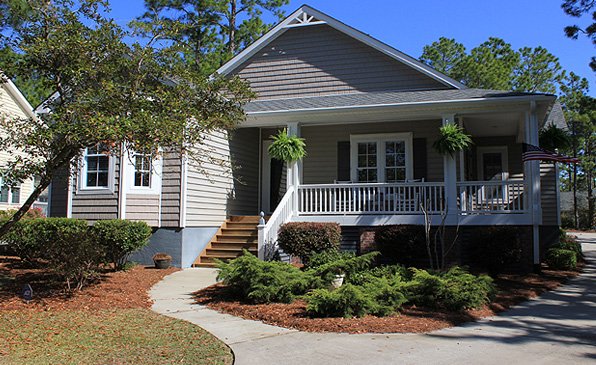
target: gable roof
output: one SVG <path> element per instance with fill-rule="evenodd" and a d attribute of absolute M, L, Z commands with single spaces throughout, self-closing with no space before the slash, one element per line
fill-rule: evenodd
<path fill-rule="evenodd" d="M 231 73 L 239 66 L 289 29 L 300 27 L 325 24 L 353 38 L 410 67 L 432 78 L 449 87 L 457 89 L 465 89 L 466 86 L 396 49 L 382 42 L 319 11 L 307 5 L 303 5 L 274 27 L 264 35 L 217 70 L 216 73 L 223 75 L 227 75 Z"/>
<path fill-rule="evenodd" d="M 5 76 L 1 69 L 0 71 L 0 85 L 11 97 L 15 102 L 23 111 L 28 117 L 33 118 L 36 116 L 31 105 L 28 101 L 16 86 L 9 78 Z"/>

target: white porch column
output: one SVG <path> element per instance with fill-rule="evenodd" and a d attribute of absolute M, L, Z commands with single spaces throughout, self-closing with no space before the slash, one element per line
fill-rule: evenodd
<path fill-rule="evenodd" d="M 444 156 L 444 179 L 446 203 L 447 217 L 446 224 L 453 225 L 457 224 L 458 209 L 457 206 L 457 172 L 456 157 L 446 153 Z M 455 115 L 453 114 L 442 116 L 442 125 L 455 124 Z"/>
<path fill-rule="evenodd" d="M 525 161 L 524 166 L 525 190 L 527 197 L 525 201 L 527 204 L 526 209 L 530 215 L 532 223 L 533 247 L 533 262 L 535 270 L 540 271 L 540 246 L 539 227 L 542 221 L 540 182 L 540 161 Z M 536 112 L 536 104 L 533 100 L 530 104 L 530 110 L 526 113 L 524 129 L 525 142 L 537 146 L 539 145 L 539 133 L 538 120 Z"/>
<path fill-rule="evenodd" d="M 298 187 L 300 184 L 300 179 L 302 167 L 302 161 L 294 161 L 296 162 L 289 163 L 287 167 L 287 188 L 294 187 L 293 208 L 294 214 L 297 214 L 298 210 Z M 300 137 L 300 126 L 298 122 L 291 122 L 287 124 L 287 132 L 289 136 L 295 136 Z"/>

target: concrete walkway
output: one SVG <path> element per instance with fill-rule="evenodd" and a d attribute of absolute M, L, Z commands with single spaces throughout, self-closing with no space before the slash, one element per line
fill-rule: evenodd
<path fill-rule="evenodd" d="M 205 328 L 230 346 L 235 354 L 237 364 L 298 364 L 302 365 L 313 364 L 497 364 L 596 364 L 596 234 L 580 234 L 588 261 L 584 274 L 557 290 L 525 303 L 501 315 L 461 326 L 424 334 L 397 334 L 357 335 L 324 333 L 318 334 L 285 329 L 216 312 L 193 303 L 190 293 L 215 283 L 215 271 L 207 269 L 190 269 L 172 274 L 156 285 L 150 293 L 155 302 L 153 308 L 156 312 L 191 322 Z"/>

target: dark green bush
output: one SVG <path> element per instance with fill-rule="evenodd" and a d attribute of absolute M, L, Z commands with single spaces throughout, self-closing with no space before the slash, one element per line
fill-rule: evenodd
<path fill-rule="evenodd" d="M 576 236 L 572 236 L 567 234 L 564 230 L 561 230 L 561 234 L 558 243 L 552 246 L 551 248 L 557 248 L 569 250 L 575 252 L 577 261 L 583 260 L 583 252 L 582 248 L 581 243 L 579 243 Z"/>
<path fill-rule="evenodd" d="M 325 261 L 320 259 L 324 256 L 326 260 L 331 260 L 334 255 L 332 254 L 316 255 L 314 260 L 320 264 L 317 266 L 311 263 L 310 267 L 314 272 L 314 274 L 322 278 L 326 283 L 333 279 L 335 275 L 340 274 L 345 275 L 347 281 L 350 281 L 350 278 L 357 273 L 370 268 L 375 258 L 380 253 L 376 252 L 371 252 L 364 255 L 358 256 L 352 253 L 342 253 L 336 256 L 337 259 L 323 263 Z"/>
<path fill-rule="evenodd" d="M 383 260 L 389 263 L 397 263 L 409 266 L 418 266 L 422 263 L 427 263 L 426 238 L 425 230 L 423 226 L 396 225 L 386 225 L 378 228 L 375 233 L 375 240 L 378 250 L 381 252 Z"/>
<path fill-rule="evenodd" d="M 477 308 L 488 303 L 495 292 L 495 289 L 491 278 L 485 275 L 475 276 L 458 267 L 455 267 L 444 273 L 431 273 L 425 270 L 421 270 L 413 269 L 414 273 L 411 281 L 406 283 L 405 288 L 406 294 L 410 303 L 420 306 L 432 308 L 443 308 L 451 310 L 459 310 Z"/>
<path fill-rule="evenodd" d="M 492 274 L 496 274 L 501 272 L 511 265 L 517 264 L 521 261 L 523 244 L 525 239 L 523 230 L 517 227 L 497 226 L 478 229 L 473 237 L 470 252 L 471 258 L 473 263 L 487 270 Z"/>
<path fill-rule="evenodd" d="M 318 253 L 332 249 L 338 250 L 341 239 L 341 230 L 339 224 L 335 223 L 290 222 L 281 226 L 278 235 L 278 245 L 284 252 L 301 258 L 303 263 L 307 264 L 310 256 L 314 253 Z"/>
<path fill-rule="evenodd" d="M 220 262 L 218 266 L 219 270 L 218 278 L 243 300 L 255 303 L 281 302 L 286 303 L 292 302 L 296 296 L 304 294 L 310 289 L 323 286 L 322 281 L 310 272 L 304 272 L 287 263 L 270 261 L 263 261 L 244 250 L 244 255 L 227 263 Z"/>
<path fill-rule="evenodd" d="M 47 218 L 24 221 L 32 232 L 36 234 L 40 251 L 40 258 L 47 262 L 47 268 L 64 281 L 69 289 L 81 289 L 84 285 L 98 277 L 98 268 L 104 257 L 104 252 L 89 235 L 87 222 L 83 220 L 64 218 Z"/>
<path fill-rule="evenodd" d="M 306 296 L 307 302 L 307 312 L 310 316 L 317 317 L 343 317 L 347 318 L 356 317 L 361 317 L 367 314 L 369 310 L 374 304 L 370 297 L 363 292 L 361 288 L 350 284 L 346 284 L 336 290 L 330 291 L 326 289 L 318 289 L 311 292 Z"/>
<path fill-rule="evenodd" d="M 377 278 L 384 277 L 392 279 L 397 279 L 402 281 L 406 281 L 411 280 L 412 272 L 402 265 L 397 264 L 395 265 L 383 265 L 366 270 L 359 271 L 350 276 L 349 282 L 355 285 L 364 285 L 365 283 L 373 281 Z"/>
<path fill-rule="evenodd" d="M 404 284 L 398 276 L 391 277 L 378 277 L 368 281 L 362 285 L 362 290 L 366 295 L 370 297 L 372 304 L 367 308 L 369 314 L 382 317 L 387 316 L 394 313 L 401 308 L 403 304 L 407 302 L 407 298 L 404 293 Z"/>
<path fill-rule="evenodd" d="M 1 239 L 8 244 L 11 252 L 19 257 L 26 262 L 31 263 L 40 257 L 39 250 L 39 243 L 36 232 L 30 228 L 27 222 L 31 221 L 33 219 L 44 218 L 41 209 L 30 209 L 19 221 L 14 224 L 12 229 Z M 9 210 L 5 211 L 0 211 L 0 225 L 2 225 L 16 213 L 16 210 Z"/>
<path fill-rule="evenodd" d="M 570 250 L 558 248 L 552 248 L 547 251 L 546 256 L 546 261 L 549 267 L 556 270 L 574 270 L 577 266 L 577 257 L 575 252 Z"/>
<path fill-rule="evenodd" d="M 103 247 L 108 261 L 114 264 L 115 270 L 121 270 L 127 261 L 131 253 L 144 247 L 148 244 L 151 233 L 151 229 L 145 222 L 116 219 L 114 220 L 105 220 L 96 222 L 92 228 L 92 234 L 98 245 Z"/>

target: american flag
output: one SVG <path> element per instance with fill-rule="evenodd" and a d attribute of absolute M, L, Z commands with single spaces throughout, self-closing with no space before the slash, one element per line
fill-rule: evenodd
<path fill-rule="evenodd" d="M 558 162 L 565 163 L 577 163 L 580 161 L 576 158 L 570 157 L 546 150 L 537 146 L 531 145 L 532 144 L 523 143 L 522 162 L 537 160 Z"/>

